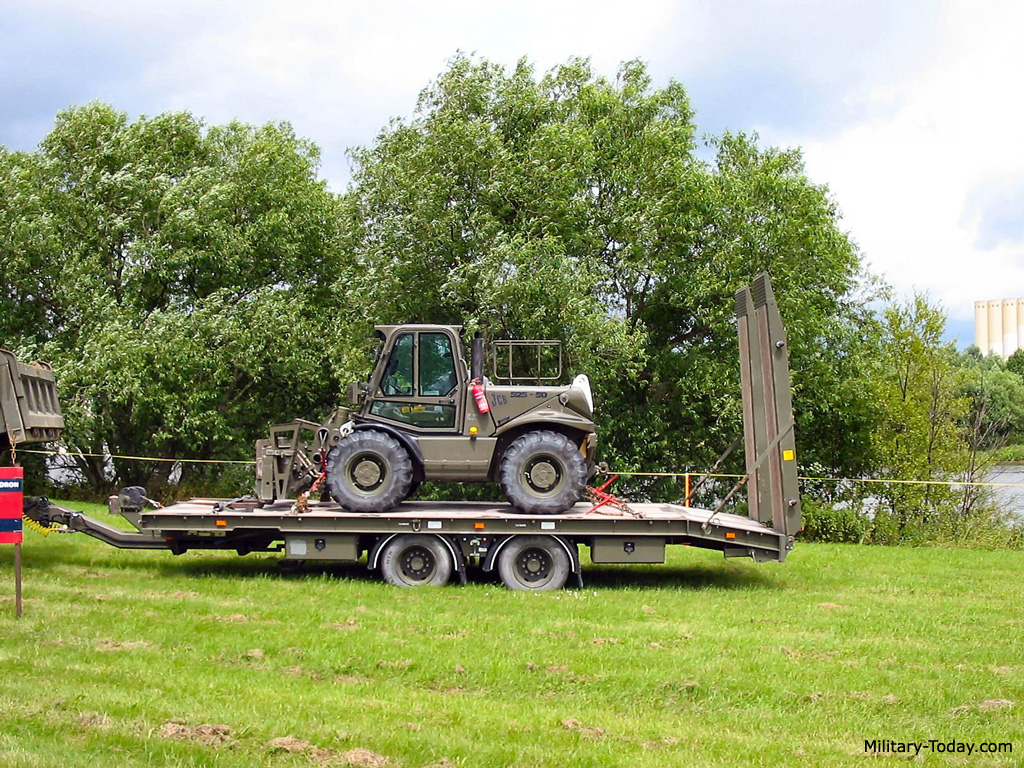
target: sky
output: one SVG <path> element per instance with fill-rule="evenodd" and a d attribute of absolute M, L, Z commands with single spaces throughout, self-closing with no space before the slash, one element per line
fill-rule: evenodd
<path fill-rule="evenodd" d="M 58 110 L 99 99 L 133 116 L 185 109 L 212 125 L 234 119 L 255 123 L 284 120 L 322 148 L 322 173 L 333 190 L 344 190 L 350 176 L 345 149 L 369 145 L 391 118 L 411 116 L 419 93 L 459 50 L 511 66 L 525 56 L 540 73 L 577 56 L 589 57 L 598 72 L 612 77 L 622 60 L 644 59 L 657 88 L 674 79 L 688 88 L 700 133 L 757 132 L 765 145 L 802 148 L 809 178 L 827 186 L 870 270 L 890 283 L 897 298 L 924 292 L 949 313 L 949 336 L 964 346 L 973 342 L 974 301 L 1024 296 L 1024 105 L 1020 83 L 1024 70 L 1024 3 L 1002 0 L 635 0 L 631 3 L 598 0 L 434 0 L 428 1 L 196 0 L 0 0 L 0 144 L 11 150 L 33 150 L 50 129 Z"/>

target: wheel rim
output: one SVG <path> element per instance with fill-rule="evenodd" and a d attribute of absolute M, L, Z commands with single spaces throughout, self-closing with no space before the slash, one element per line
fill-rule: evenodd
<path fill-rule="evenodd" d="M 356 455 L 348 464 L 347 479 L 351 488 L 362 495 L 371 495 L 381 487 L 387 478 L 387 465 L 378 455 L 367 453 Z"/>
<path fill-rule="evenodd" d="M 426 548 L 418 545 L 408 547 L 401 552 L 399 559 L 399 570 L 403 578 L 409 583 L 418 583 L 429 581 L 433 576 L 436 570 L 436 561 L 433 554 Z"/>
<path fill-rule="evenodd" d="M 530 547 L 518 555 L 515 562 L 516 574 L 523 583 L 534 585 L 542 583 L 550 579 L 552 570 L 553 562 L 549 553 L 541 548 Z"/>
<path fill-rule="evenodd" d="M 547 455 L 539 455 L 530 459 L 524 466 L 523 475 L 525 486 L 534 494 L 540 496 L 548 496 L 557 493 L 563 484 L 564 474 L 562 464 L 554 457 Z"/>

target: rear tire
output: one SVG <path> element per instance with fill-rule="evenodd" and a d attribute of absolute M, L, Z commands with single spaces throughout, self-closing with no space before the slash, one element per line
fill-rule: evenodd
<path fill-rule="evenodd" d="M 413 471 L 412 459 L 397 439 L 385 433 L 374 430 L 355 431 L 344 438 L 327 454 L 326 485 L 333 499 L 344 508 L 353 512 L 381 513 L 392 509 L 405 499 L 412 483 Z"/>
<path fill-rule="evenodd" d="M 390 584 L 400 587 L 433 586 L 443 586 L 449 582 L 453 568 L 451 556 L 444 544 L 436 536 L 426 535 L 400 535 L 386 545 L 380 559 L 380 567 L 383 578 Z"/>
<path fill-rule="evenodd" d="M 538 430 L 521 435 L 508 446 L 501 460 L 499 478 L 503 490 L 510 503 L 520 511 L 529 514 L 558 514 L 571 508 L 581 497 L 586 485 L 587 467 L 583 456 L 570 439 L 563 434 L 547 430 Z"/>
<path fill-rule="evenodd" d="M 569 556 L 563 547 L 551 536 L 516 536 L 503 546 L 498 555 L 497 565 L 500 578 L 508 589 L 517 590 L 550 591 L 561 589 L 565 584 L 571 570 L 571 564 Z"/>

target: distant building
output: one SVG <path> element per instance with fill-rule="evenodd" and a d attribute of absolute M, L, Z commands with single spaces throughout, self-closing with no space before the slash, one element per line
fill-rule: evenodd
<path fill-rule="evenodd" d="M 983 354 L 997 354 L 1005 360 L 1024 345 L 1024 298 L 975 302 L 975 343 Z"/>

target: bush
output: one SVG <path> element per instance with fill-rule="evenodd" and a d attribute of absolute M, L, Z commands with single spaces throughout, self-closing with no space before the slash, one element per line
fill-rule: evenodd
<path fill-rule="evenodd" d="M 803 529 L 800 535 L 801 540 L 810 541 L 840 543 L 862 543 L 868 528 L 868 520 L 852 508 L 825 506 L 812 499 L 805 498 L 802 502 Z"/>
<path fill-rule="evenodd" d="M 1017 463 L 1024 462 L 1024 444 L 1019 443 L 1015 443 L 999 447 L 989 455 L 994 463 Z"/>

